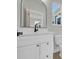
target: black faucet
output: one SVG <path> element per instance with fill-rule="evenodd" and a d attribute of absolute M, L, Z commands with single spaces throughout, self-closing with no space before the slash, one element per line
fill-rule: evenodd
<path fill-rule="evenodd" d="M 38 24 L 35 24 L 34 31 L 35 32 L 39 31 L 38 30 Z"/>

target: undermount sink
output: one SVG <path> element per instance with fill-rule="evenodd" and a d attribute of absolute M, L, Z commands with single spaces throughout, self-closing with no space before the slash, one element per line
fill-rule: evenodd
<path fill-rule="evenodd" d="M 50 32 L 49 33 L 47 28 L 39 28 L 37 32 L 34 32 L 34 28 L 30 28 L 26 29 L 27 28 L 23 28 L 19 30 L 18 31 L 18 32 L 22 32 L 24 33 L 20 36 L 27 35 L 34 35 L 45 34 L 49 34 Z"/>
<path fill-rule="evenodd" d="M 50 32 L 27 32 L 29 33 L 25 33 L 22 35 L 19 36 L 28 36 L 33 35 L 31 36 L 36 35 L 34 36 L 41 35 L 50 34 L 54 34 Z"/>

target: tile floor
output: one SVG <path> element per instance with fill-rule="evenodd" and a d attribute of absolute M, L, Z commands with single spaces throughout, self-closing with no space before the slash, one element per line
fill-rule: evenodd
<path fill-rule="evenodd" d="M 53 59 L 61 59 L 59 55 L 59 52 L 53 54 Z"/>

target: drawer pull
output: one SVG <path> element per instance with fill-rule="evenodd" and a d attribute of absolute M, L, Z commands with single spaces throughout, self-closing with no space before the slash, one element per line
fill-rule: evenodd
<path fill-rule="evenodd" d="M 39 47 L 39 45 L 36 46 Z"/>
<path fill-rule="evenodd" d="M 46 44 L 49 45 L 49 43 Z"/>
<path fill-rule="evenodd" d="M 48 58 L 48 55 L 45 56 Z"/>

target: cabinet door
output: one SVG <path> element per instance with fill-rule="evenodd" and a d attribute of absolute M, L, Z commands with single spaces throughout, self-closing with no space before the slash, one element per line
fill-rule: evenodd
<path fill-rule="evenodd" d="M 49 48 L 47 43 L 42 43 L 40 49 L 40 58 L 43 59 L 49 59 Z"/>
<path fill-rule="evenodd" d="M 39 59 L 39 46 L 35 45 L 29 45 L 31 46 L 22 47 L 18 48 L 17 53 L 17 59 Z"/>
<path fill-rule="evenodd" d="M 50 48 L 51 48 L 49 42 L 48 42 L 41 44 L 40 51 L 40 59 L 54 59 L 52 58 L 53 56 L 52 52 Z"/>

